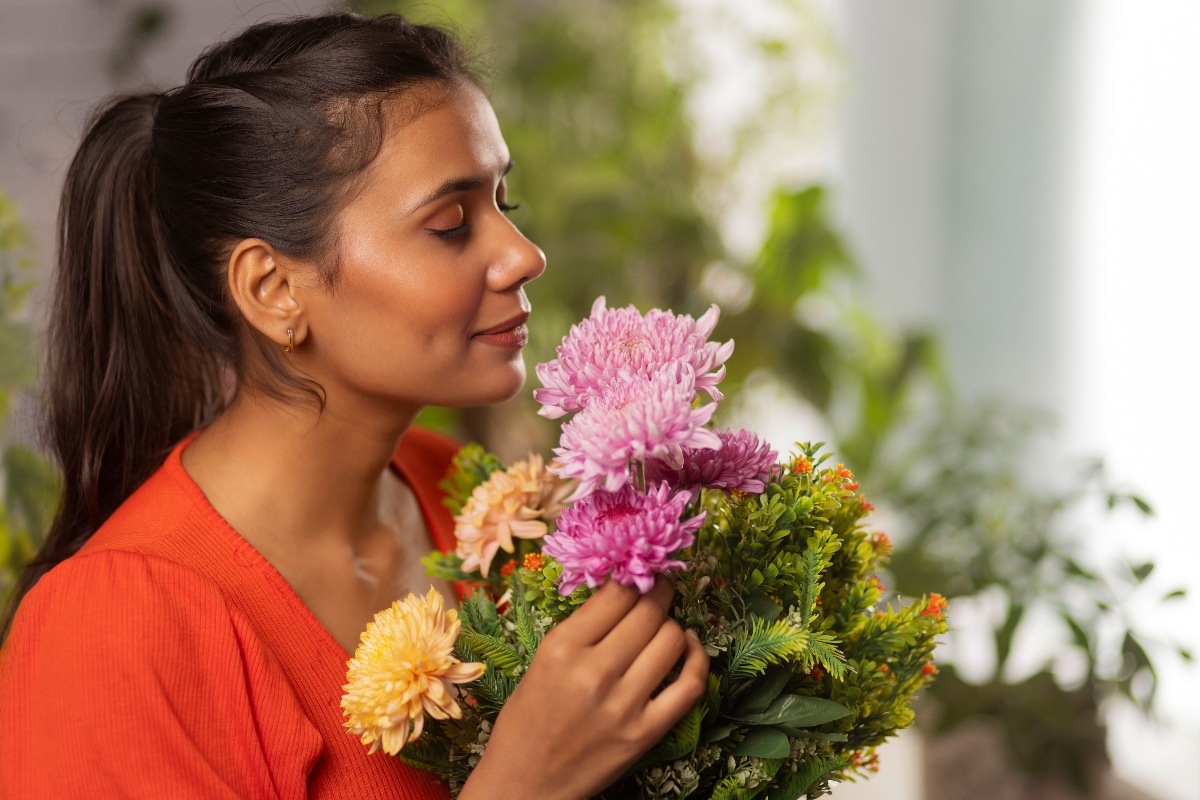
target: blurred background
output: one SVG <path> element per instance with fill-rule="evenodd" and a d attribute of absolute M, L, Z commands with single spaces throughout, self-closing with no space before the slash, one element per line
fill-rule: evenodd
<path fill-rule="evenodd" d="M 1195 394 L 1200 257 L 1193 243 L 1200 179 L 1200 5 L 1192 0 L 594 0 L 359 1 L 352 8 L 395 11 L 458 27 L 478 49 L 517 168 L 509 180 L 516 221 L 547 253 L 551 269 L 533 286 L 531 364 L 544 358 L 595 297 L 698 314 L 714 301 L 723 308 L 717 336 L 736 339 L 721 422 L 755 428 L 784 451 L 796 440 L 826 440 L 861 480 L 897 550 L 886 584 L 897 597 L 936 590 L 950 597 L 953 632 L 940 650 L 940 677 L 923 700 L 916 728 L 882 750 L 879 777 L 835 789 L 834 798 L 1145 798 L 1200 800 L 1200 690 L 1191 655 L 1200 645 L 1200 548 L 1190 505 L 1200 433 Z M 0 0 L 0 591 L 35 545 L 54 508 L 54 475 L 37 450 L 37 346 L 42 295 L 51 269 L 57 192 L 89 108 L 110 91 L 174 86 L 203 46 L 262 19 L 326 8 L 316 0 Z M 549 444 L 552 434 L 524 396 L 504 407 L 428 414 L 426 421 L 514 457 Z"/>

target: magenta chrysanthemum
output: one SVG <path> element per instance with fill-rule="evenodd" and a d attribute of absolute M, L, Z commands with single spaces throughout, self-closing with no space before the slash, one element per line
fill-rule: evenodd
<path fill-rule="evenodd" d="M 538 413 L 548 418 L 557 418 L 586 407 L 592 399 L 605 392 L 619 373 L 626 372 L 642 377 L 649 377 L 677 363 L 687 364 L 695 376 L 695 388 L 719 402 L 723 396 L 716 386 L 725 376 L 724 363 L 733 351 L 733 341 L 719 343 L 707 341 L 718 320 L 720 310 L 714 305 L 698 319 L 652 308 L 644 317 L 632 305 L 619 309 L 607 309 L 602 295 L 594 303 L 590 316 L 573 326 L 558 348 L 556 359 L 537 365 L 536 373 L 544 387 L 534 390 L 534 397 L 542 406 Z"/>
<path fill-rule="evenodd" d="M 682 467 L 684 448 L 718 448 L 722 440 L 706 426 L 717 406 L 713 403 L 694 407 L 695 375 L 687 364 L 676 364 L 647 378 L 623 372 L 616 376 L 603 394 L 593 399 L 585 409 L 563 426 L 558 447 L 554 449 L 557 465 L 551 468 L 562 477 L 578 479 L 580 485 L 569 500 L 580 500 L 602 484 L 607 491 L 616 492 L 630 480 L 630 461 L 644 461 L 654 456 L 673 466 Z"/>
<path fill-rule="evenodd" d="M 655 575 L 674 568 L 682 568 L 685 563 L 670 556 L 692 544 L 704 518 L 704 513 L 685 520 L 680 519 L 687 502 L 686 495 L 671 496 L 670 486 L 661 484 L 644 493 L 627 484 L 617 493 L 597 492 L 564 511 L 558 522 L 557 532 L 546 537 L 542 550 L 557 560 L 563 568 L 559 592 L 566 597 L 583 583 L 593 588 L 600 586 L 609 576 L 622 585 L 636 586 L 643 595 L 653 587 Z"/>
<path fill-rule="evenodd" d="M 745 430 L 717 432 L 722 444 L 716 449 L 686 449 L 683 454 L 683 464 L 676 469 L 659 458 L 646 461 L 645 474 L 648 482 L 664 481 L 677 488 L 694 492 L 700 488 L 712 488 L 750 493 L 762 493 L 778 458 L 778 453 L 752 433 Z"/>

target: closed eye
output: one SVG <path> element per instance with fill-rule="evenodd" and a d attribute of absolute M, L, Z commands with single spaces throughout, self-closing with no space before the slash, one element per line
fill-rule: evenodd
<path fill-rule="evenodd" d="M 454 239 L 467 233 L 472 227 L 471 223 L 463 222 L 462 224 L 448 229 L 426 228 L 426 231 L 440 239 L 445 240 L 449 240 Z"/>

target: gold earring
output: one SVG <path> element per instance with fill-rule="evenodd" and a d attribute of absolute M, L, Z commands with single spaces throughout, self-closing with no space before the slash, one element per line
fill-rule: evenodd
<path fill-rule="evenodd" d="M 293 351 L 295 346 L 294 337 L 294 332 L 292 328 L 287 329 L 288 339 L 288 344 L 286 348 L 285 346 L 284 353 L 289 353 Z"/>

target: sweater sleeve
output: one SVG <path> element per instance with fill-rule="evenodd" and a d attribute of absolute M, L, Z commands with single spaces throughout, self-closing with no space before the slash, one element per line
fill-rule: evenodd
<path fill-rule="evenodd" d="M 217 587 L 186 568 L 159 558 L 121 551 L 103 551 L 73 557 L 49 572 L 24 599 L 0 656 L 0 796 L 27 798 L 75 797 L 118 798 L 275 798 L 292 794 L 277 787 L 258 730 L 256 706 L 247 677 L 251 671 L 235 621 Z M 292 742 L 303 751 L 317 743 Z"/>

